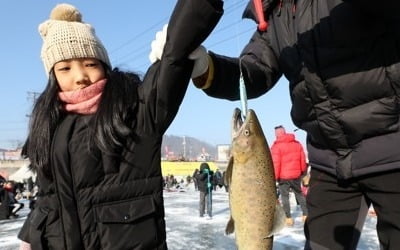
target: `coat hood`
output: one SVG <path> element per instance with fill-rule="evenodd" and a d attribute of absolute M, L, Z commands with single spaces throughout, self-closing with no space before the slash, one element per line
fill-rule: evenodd
<path fill-rule="evenodd" d="M 204 171 L 202 170 L 206 169 L 210 170 L 210 168 L 208 164 L 206 163 L 201 163 L 200 167 L 200 171 Z"/>
<path fill-rule="evenodd" d="M 287 134 L 284 134 L 280 136 L 276 139 L 274 143 L 278 143 L 285 142 L 285 143 L 295 141 L 295 135 L 290 133 L 285 133 Z"/>

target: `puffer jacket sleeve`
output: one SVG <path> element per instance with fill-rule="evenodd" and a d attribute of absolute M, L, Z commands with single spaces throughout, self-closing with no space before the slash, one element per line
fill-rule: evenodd
<path fill-rule="evenodd" d="M 189 83 L 191 74 L 193 67 L 193 61 L 188 59 L 188 55 L 198 47 L 208 36 L 214 28 L 222 15 L 223 11 L 223 2 L 220 0 L 183 0 L 178 1 L 169 21 L 168 25 L 166 42 L 161 61 L 158 61 L 151 66 L 144 77 L 144 81 L 139 91 L 139 97 L 146 106 L 146 112 L 148 120 L 144 127 L 154 126 L 153 130 L 155 130 L 160 134 L 164 133 L 174 118 L 183 99 Z"/>
<path fill-rule="evenodd" d="M 381 1 L 371 0 L 343 0 L 352 4 L 363 12 L 372 17 L 375 17 L 387 19 L 398 19 L 400 18 L 399 14 L 400 10 L 400 1 L 396 0 L 385 0 Z"/>
<path fill-rule="evenodd" d="M 282 75 L 279 66 L 278 60 L 275 54 L 269 44 L 271 44 L 268 40 L 270 31 L 264 32 L 256 31 L 250 41 L 244 48 L 239 58 L 233 58 L 220 55 L 210 52 L 214 68 L 214 76 L 210 88 L 206 89 L 205 92 L 209 96 L 231 100 L 238 100 L 240 97 L 239 90 L 240 68 L 242 71 L 248 98 L 255 98 L 261 96 L 273 87 Z"/>
<path fill-rule="evenodd" d="M 307 167 L 306 156 L 302 145 L 298 142 L 297 142 L 299 146 L 300 154 L 300 158 L 301 170 L 302 174 L 305 174 L 306 173 Z"/>
<path fill-rule="evenodd" d="M 279 144 L 274 143 L 271 148 L 271 155 L 273 162 L 275 175 L 275 179 L 278 180 L 280 179 L 281 167 L 281 159 L 282 161 L 281 153 L 279 148 Z"/>

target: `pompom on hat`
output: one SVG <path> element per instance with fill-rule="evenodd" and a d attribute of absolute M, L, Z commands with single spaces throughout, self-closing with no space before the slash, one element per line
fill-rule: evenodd
<path fill-rule="evenodd" d="M 52 11 L 50 15 L 50 19 L 44 22 L 39 25 L 39 32 L 43 40 L 41 56 L 47 74 L 49 74 L 55 63 L 63 60 L 79 58 L 95 58 L 102 61 L 111 68 L 111 64 L 106 50 L 101 42 L 96 35 L 93 27 L 89 24 L 82 22 L 82 16 L 78 9 L 71 5 L 63 3 L 64 4 L 58 4 Z"/>

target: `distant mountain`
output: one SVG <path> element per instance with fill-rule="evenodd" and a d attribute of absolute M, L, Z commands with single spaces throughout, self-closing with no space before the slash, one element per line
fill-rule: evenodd
<path fill-rule="evenodd" d="M 217 148 L 216 146 L 189 136 L 184 136 L 164 135 L 163 138 L 161 155 L 164 160 L 214 160 L 217 154 Z M 20 150 L 13 150 L 0 148 L 0 160 L 15 158 L 15 156 L 10 157 L 12 153 L 17 152 L 16 155 L 18 155 L 18 160 L 20 157 Z"/>
<path fill-rule="evenodd" d="M 203 157 L 207 157 L 207 160 L 212 160 L 216 158 L 217 150 L 216 146 L 212 145 L 208 143 L 189 136 L 185 136 L 163 135 L 162 152 L 162 158 L 169 160 L 197 160 Z"/>

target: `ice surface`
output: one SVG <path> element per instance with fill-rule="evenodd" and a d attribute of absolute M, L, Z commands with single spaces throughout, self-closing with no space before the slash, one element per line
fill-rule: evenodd
<path fill-rule="evenodd" d="M 225 227 L 229 217 L 229 212 L 228 195 L 223 188 L 213 192 L 213 217 L 210 221 L 204 217 L 200 219 L 198 210 L 199 192 L 195 191 L 193 186 L 189 185 L 179 189 L 173 189 L 169 192 L 165 190 L 164 195 L 166 218 L 167 241 L 169 250 L 185 250 L 190 249 L 197 250 L 232 250 L 236 249 L 234 239 L 234 235 L 224 235 Z M 292 214 L 295 219 L 295 223 L 293 227 L 283 229 L 274 239 L 274 250 L 294 250 L 303 249 L 305 240 L 303 232 L 303 224 L 301 221 L 301 209 L 296 204 L 292 194 Z M 17 234 L 22 225 L 25 218 L 29 211 L 28 204 L 19 212 L 20 217 L 16 219 L 4 220 L 0 221 L 0 249 L 5 250 L 17 250 L 19 245 Z M 376 223 L 376 217 L 368 216 L 361 237 L 357 250 L 374 250 L 379 249 L 379 245 L 375 229 Z"/>

